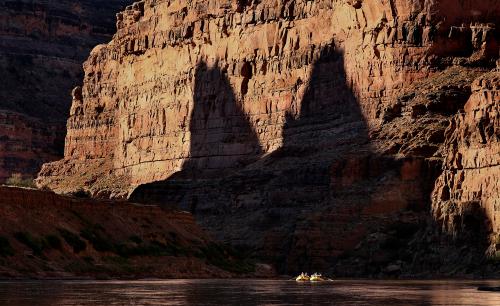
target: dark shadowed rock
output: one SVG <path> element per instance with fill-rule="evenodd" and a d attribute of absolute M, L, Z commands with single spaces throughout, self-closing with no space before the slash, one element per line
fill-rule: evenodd
<path fill-rule="evenodd" d="M 133 0 L 109 0 L 105 1 L 89 0 L 76 1 L 6 0 L 0 2 L 0 71 L 2 81 L 0 83 L 0 137 L 4 138 L 0 143 L 0 184 L 14 174 L 20 174 L 33 179 L 43 163 L 55 160 L 63 156 L 65 131 L 65 126 L 71 104 L 71 89 L 82 82 L 83 75 L 82 62 L 87 58 L 91 49 L 96 45 L 108 41 L 115 32 L 116 14 Z"/>

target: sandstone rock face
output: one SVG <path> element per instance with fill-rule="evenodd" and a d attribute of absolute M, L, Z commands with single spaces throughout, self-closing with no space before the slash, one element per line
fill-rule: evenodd
<path fill-rule="evenodd" d="M 491 245 L 488 255 L 498 256 L 497 242 L 500 231 L 500 182 L 500 69 L 481 76 L 472 85 L 473 94 L 465 105 L 464 110 L 454 117 L 446 132 L 444 171 L 437 181 L 433 196 L 433 205 L 432 210 L 435 217 L 444 231 L 456 237 L 461 235 L 465 232 L 483 232 L 483 236 Z"/>
<path fill-rule="evenodd" d="M 312 89 L 307 92 L 314 67 L 323 66 L 320 61 L 337 61 L 330 65 L 339 76 L 334 89 L 340 100 L 350 96 L 358 101 L 353 116 L 363 117 L 368 129 L 398 106 L 394 98 L 402 87 L 452 63 L 453 57 L 440 60 L 442 56 L 465 55 L 459 59 L 465 64 L 480 61 L 487 62 L 498 53 L 497 33 L 493 23 L 498 10 L 495 0 L 474 5 L 470 2 L 427 5 L 419 1 L 397 1 L 391 5 L 372 2 L 327 1 L 255 2 L 214 1 L 185 4 L 175 1 L 137 2 L 118 16 L 119 30 L 110 44 L 97 47 L 85 65 L 85 80 L 82 99 L 74 99 L 66 144 L 65 160 L 85 159 L 85 163 L 112 160 L 105 170 L 126 178 L 126 185 L 133 186 L 166 178 L 180 169 L 192 151 L 200 151 L 197 158 L 204 168 L 227 168 L 238 159 L 272 152 L 283 145 L 284 124 L 288 117 L 299 118 L 302 105 L 311 100 L 320 105 L 306 106 L 323 115 L 338 111 L 329 106 L 341 103 L 320 101 L 322 92 Z M 204 139 L 205 144 L 216 143 L 220 148 L 190 148 L 192 129 L 216 129 L 218 139 Z M 222 139 L 231 128 L 238 129 L 242 122 L 226 122 L 230 116 L 248 122 L 255 135 L 239 135 L 233 139 Z M 65 168 L 62 162 L 42 173 L 48 179 L 46 185 L 57 179 L 57 169 Z M 443 6 L 456 8 L 462 12 L 448 15 L 448 10 L 439 10 Z M 98 180 L 82 177 L 82 184 L 95 185 Z M 195 104 L 202 104 L 206 107 L 199 115 Z M 206 126 L 196 121 L 204 117 Z"/>
<path fill-rule="evenodd" d="M 109 44 L 96 47 L 85 64 L 85 80 L 82 88 L 76 90 L 69 120 L 64 159 L 44 166 L 36 183 L 60 193 L 84 190 L 95 196 L 118 197 L 176 205 L 192 211 L 202 223 L 219 237 L 242 247 L 249 246 L 265 257 L 281 263 L 282 271 L 328 267 L 343 253 L 355 247 L 364 236 L 401 209 L 425 210 L 430 207 L 430 195 L 439 172 L 448 118 L 462 108 L 471 93 L 471 81 L 493 68 L 498 57 L 499 35 L 496 24 L 500 11 L 497 1 L 441 1 L 407 0 L 385 1 L 304 0 L 286 1 L 205 1 L 147 0 L 136 3 L 118 16 L 119 29 Z"/>
<path fill-rule="evenodd" d="M 129 0 L 97 1 L 52 1 L 2 0 L 0 4 L 0 71 L 2 78 L 0 85 L 0 146 L 0 182 L 2 183 L 14 173 L 19 173 L 27 177 L 36 175 L 43 163 L 58 159 L 62 156 L 66 122 L 71 102 L 70 92 L 72 88 L 80 83 L 83 75 L 81 64 L 88 55 L 92 47 L 108 40 L 115 31 L 115 15 Z"/>

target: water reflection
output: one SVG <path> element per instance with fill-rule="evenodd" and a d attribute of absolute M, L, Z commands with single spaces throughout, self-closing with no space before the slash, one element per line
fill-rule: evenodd
<path fill-rule="evenodd" d="M 298 284 L 292 281 L 240 280 L 173 280 L 169 281 L 59 281 L 19 282 L 0 282 L 0 305 L 22 306 L 35 305 L 43 306 L 104 305 L 238 305 L 306 305 L 310 304 L 323 305 L 463 305 L 500 305 L 500 293 L 480 292 L 475 289 L 479 286 L 500 286 L 500 281 L 372 281 L 339 281 L 317 284 Z"/>

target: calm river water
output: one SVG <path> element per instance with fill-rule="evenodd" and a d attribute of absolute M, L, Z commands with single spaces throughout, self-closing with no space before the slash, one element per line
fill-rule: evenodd
<path fill-rule="evenodd" d="M 97 305 L 242 305 L 368 305 L 373 306 L 406 305 L 500 305 L 500 293 L 476 291 L 476 288 L 481 285 L 500 286 L 500 281 L 336 281 L 312 284 L 298 284 L 293 281 L 247 280 L 172 280 L 170 281 L 44 281 L 22 282 L 0 282 L 0 305 L 22 306 Z"/>

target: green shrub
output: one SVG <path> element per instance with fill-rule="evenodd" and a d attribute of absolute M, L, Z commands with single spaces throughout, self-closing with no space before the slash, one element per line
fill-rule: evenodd
<path fill-rule="evenodd" d="M 130 237 L 129 236 L 129 240 L 137 244 L 140 244 L 144 241 L 141 238 L 135 235 Z"/>
<path fill-rule="evenodd" d="M 94 226 L 89 226 L 84 229 L 80 232 L 80 235 L 91 243 L 95 250 L 102 252 L 111 252 L 115 251 L 114 244 L 109 241 L 110 239 L 104 236 L 104 229 L 99 225 L 92 225 Z"/>
<path fill-rule="evenodd" d="M 223 246 L 215 243 L 212 243 L 208 245 L 201 248 L 199 253 L 196 256 L 200 258 L 205 258 L 208 263 L 230 272 L 239 273 L 249 273 L 255 271 L 255 264 L 249 260 L 239 252 L 227 246 Z"/>
<path fill-rule="evenodd" d="M 24 187 L 34 188 L 35 186 L 34 182 L 32 177 L 23 177 L 22 174 L 18 173 L 13 173 L 10 178 L 6 180 L 5 184 L 9 186 Z"/>
<path fill-rule="evenodd" d="M 125 258 L 117 256 L 105 256 L 104 258 L 103 256 L 103 261 L 108 264 L 123 266 L 129 265 L 129 261 Z"/>
<path fill-rule="evenodd" d="M 131 266 L 128 260 L 128 259 L 122 257 L 116 256 L 108 256 L 103 258 L 104 264 L 105 262 L 105 268 L 103 268 L 111 273 L 136 273 L 137 270 Z"/>
<path fill-rule="evenodd" d="M 64 267 L 64 270 L 69 272 L 76 273 L 81 273 L 96 272 L 97 269 L 96 266 L 91 263 L 85 262 L 87 261 L 74 260 Z"/>
<path fill-rule="evenodd" d="M 29 233 L 25 232 L 18 232 L 14 234 L 14 237 L 21 243 L 25 245 L 30 248 L 33 252 L 33 254 L 39 256 L 42 254 L 44 246 L 42 242 L 38 239 L 34 237 Z"/>
<path fill-rule="evenodd" d="M 190 252 L 182 247 L 171 243 L 167 244 L 161 242 L 156 240 L 142 243 L 132 246 L 125 244 L 119 244 L 115 245 L 115 250 L 117 254 L 125 258 L 133 256 L 150 256 L 154 257 L 165 256 L 174 256 L 189 255 Z"/>
<path fill-rule="evenodd" d="M 47 235 L 44 240 L 45 240 L 45 245 L 49 248 L 59 250 L 63 249 L 62 248 L 62 243 L 60 239 L 57 235 Z"/>
<path fill-rule="evenodd" d="M 71 195 L 77 198 L 88 199 L 86 198 L 91 198 L 91 197 L 90 193 L 82 189 L 81 189 L 77 191 L 72 193 Z"/>
<path fill-rule="evenodd" d="M 0 256 L 3 257 L 12 256 L 14 255 L 14 251 L 9 242 L 8 238 L 0 236 Z"/>
<path fill-rule="evenodd" d="M 58 228 L 58 231 L 69 246 L 70 245 L 73 249 L 74 253 L 79 253 L 82 251 L 86 249 L 86 243 L 77 235 L 67 230 L 62 228 Z"/>

